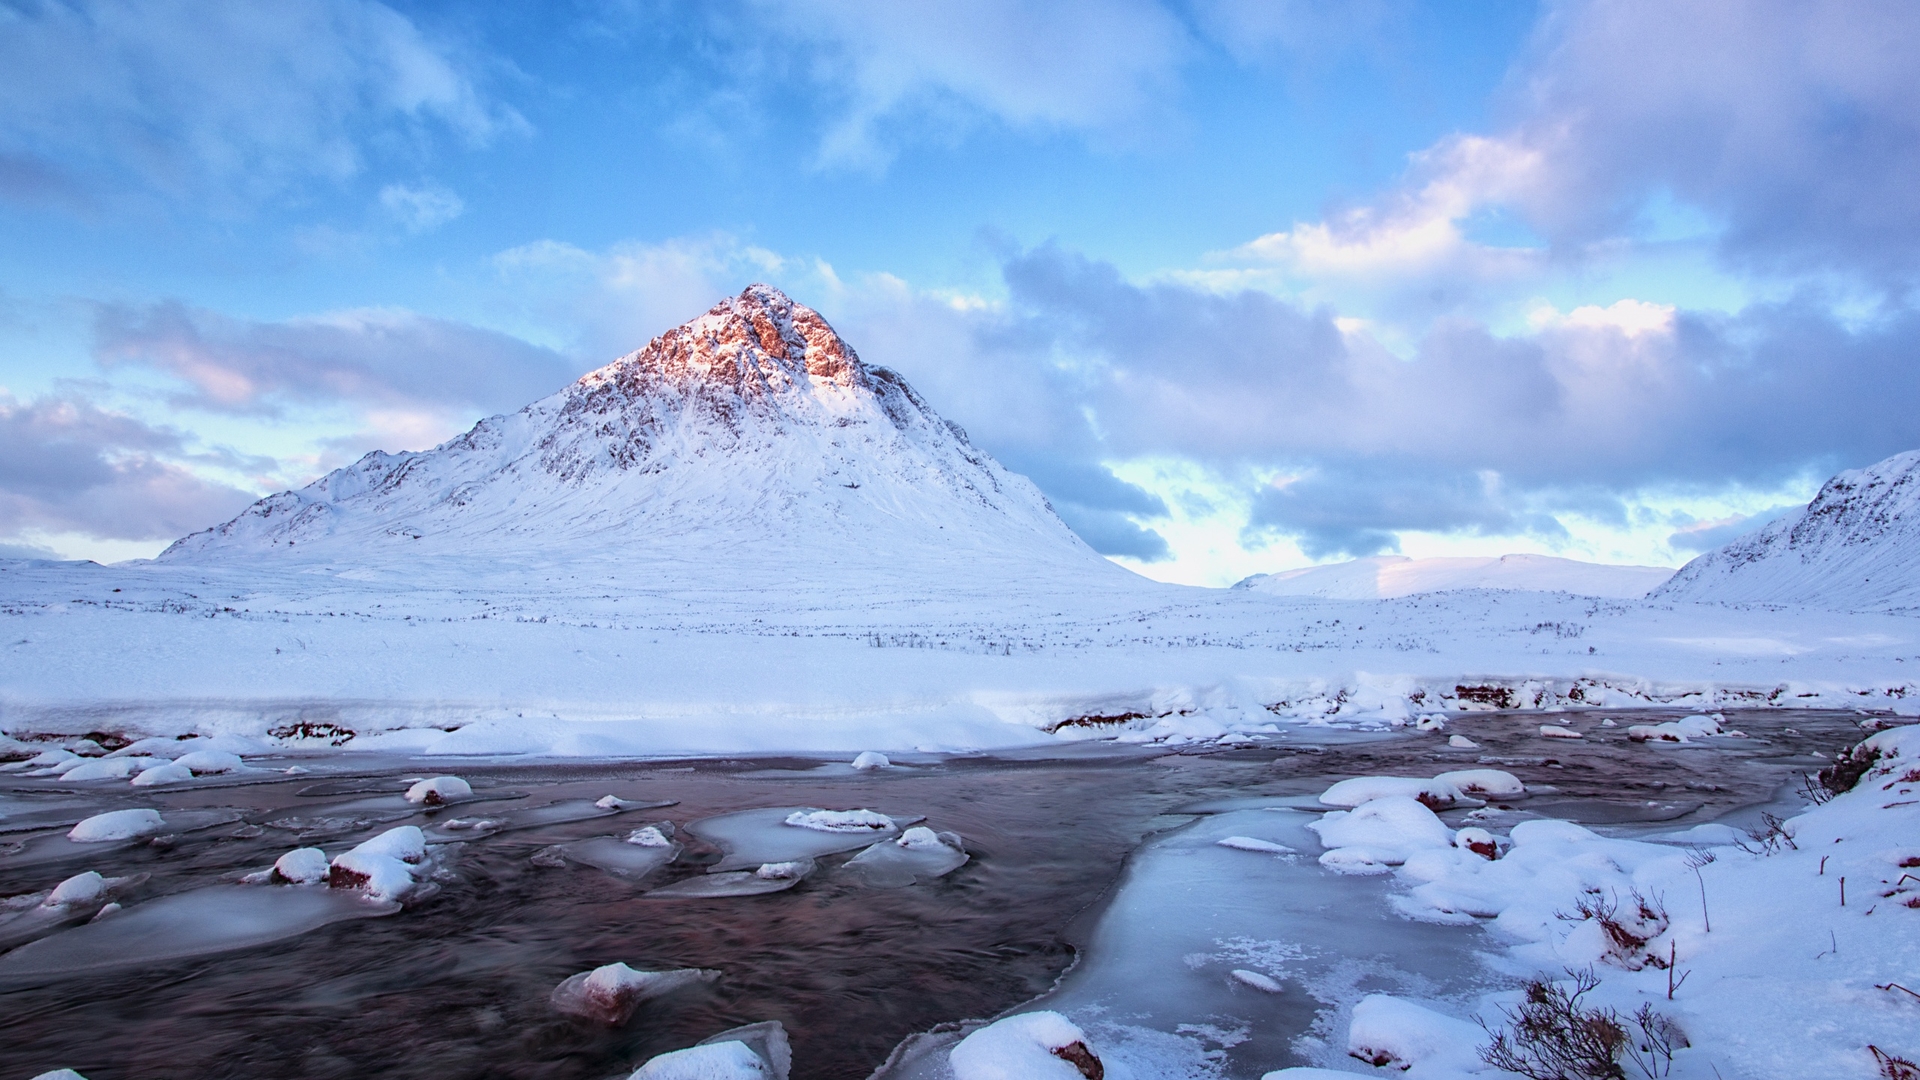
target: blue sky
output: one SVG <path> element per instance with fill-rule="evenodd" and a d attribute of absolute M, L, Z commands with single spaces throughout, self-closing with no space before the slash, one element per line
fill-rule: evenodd
<path fill-rule="evenodd" d="M 0 553 L 132 558 L 373 449 L 420 449 L 550 391 L 759 279 L 823 311 L 868 360 L 896 367 L 1003 461 L 1034 478 L 1088 541 L 1146 574 L 1200 584 L 1355 555 L 1538 552 L 1672 565 L 1809 495 L 1829 473 L 1918 446 L 1915 282 L 1920 256 L 1920 10 L 1899 2 L 1795 5 L 1244 0 L 629 3 L 500 5 L 298 0 L 277 4 L 0 2 Z"/>

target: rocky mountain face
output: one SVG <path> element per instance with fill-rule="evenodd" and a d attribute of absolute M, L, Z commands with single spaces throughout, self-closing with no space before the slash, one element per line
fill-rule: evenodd
<path fill-rule="evenodd" d="M 1651 599 L 1801 604 L 1838 610 L 1877 611 L 1920 611 L 1920 451 L 1908 451 L 1862 469 L 1842 473 L 1829 480 L 1805 510 L 1784 517 L 1759 530 L 1689 562 Z"/>
<path fill-rule="evenodd" d="M 233 520 L 180 540 L 159 557 L 165 563 L 308 557 L 338 564 L 432 555 L 506 555 L 543 560 L 646 558 L 898 561 L 963 564 L 970 554 L 1111 569 L 1064 525 L 1032 483 L 1005 470 L 888 369 L 866 365 L 817 313 L 768 286 L 757 285 L 518 413 L 487 418 L 459 437 L 424 453 L 373 453 L 300 489 L 262 499 Z"/>

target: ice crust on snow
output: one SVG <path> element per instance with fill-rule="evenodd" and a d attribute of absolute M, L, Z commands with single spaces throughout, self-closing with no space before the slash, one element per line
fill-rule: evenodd
<path fill-rule="evenodd" d="M 1060 1055 L 1076 1047 L 1087 1053 L 1086 1033 L 1057 1012 L 1044 1010 L 1011 1015 L 970 1033 L 950 1050 L 949 1060 L 955 1080 L 1085 1080 L 1094 1074 Z"/>
<path fill-rule="evenodd" d="M 721 976 L 718 971 L 699 969 L 678 969 L 667 971 L 638 971 L 621 961 L 571 976 L 556 987 L 551 996 L 553 1007 L 562 1012 L 616 1025 L 625 1023 L 643 1001 L 690 986 L 713 982 Z"/>
<path fill-rule="evenodd" d="M 125 840 L 155 834 L 166 828 L 167 824 L 158 811 L 151 809 L 125 809 L 102 813 L 89 817 L 74 825 L 67 835 L 68 839 L 77 843 L 96 843 Z"/>

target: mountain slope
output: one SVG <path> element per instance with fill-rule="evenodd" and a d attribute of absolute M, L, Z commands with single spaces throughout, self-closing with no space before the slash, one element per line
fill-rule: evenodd
<path fill-rule="evenodd" d="M 1905 611 L 1920 609 L 1920 451 L 1908 451 L 1862 469 L 1841 473 L 1828 481 L 1807 508 L 1779 519 L 1763 528 L 1688 563 L 1652 597 L 1657 599 L 1802 604 L 1838 610 Z"/>
<path fill-rule="evenodd" d="M 1073 535 L 1030 482 L 1007 471 L 932 410 L 895 372 L 866 365 L 818 314 L 759 284 L 518 413 L 488 418 L 458 438 L 423 453 L 372 453 L 300 490 L 266 497 L 229 522 L 180 540 L 159 557 L 169 564 L 263 559 L 386 564 L 428 556 L 553 561 L 673 561 L 679 564 L 786 566 L 816 562 L 962 564 L 975 557 L 1118 571 Z"/>
<path fill-rule="evenodd" d="M 1308 596 L 1332 599 L 1386 599 L 1424 593 L 1469 589 L 1487 589 L 1556 592 L 1624 599 L 1640 598 L 1671 576 L 1672 570 L 1656 567 L 1599 564 L 1541 555 L 1513 554 L 1506 556 L 1414 559 L 1402 556 L 1379 556 L 1250 577 L 1235 586 L 1270 595 Z"/>

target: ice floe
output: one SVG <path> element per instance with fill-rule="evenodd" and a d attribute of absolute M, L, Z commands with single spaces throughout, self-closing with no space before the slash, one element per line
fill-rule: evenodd
<path fill-rule="evenodd" d="M 624 838 L 612 836 L 593 837 L 558 845 L 548 850 L 571 862 L 594 867 L 615 875 L 636 880 L 642 879 L 671 863 L 679 854 L 681 846 L 667 837 L 659 826 L 648 826 L 634 831 Z"/>
<path fill-rule="evenodd" d="M 384 915 L 400 910 L 399 905 L 374 901 L 346 891 L 219 885 L 165 897 L 129 907 L 112 916 L 45 937 L 0 956 L 0 982 L 40 981 L 252 947 L 302 934 L 332 922 Z"/>
<path fill-rule="evenodd" d="M 633 1073 L 628 1080 L 788 1080 L 792 1059 L 790 1043 L 783 1027 L 776 1021 L 766 1021 L 723 1031 L 689 1048 L 655 1056 Z"/>
<path fill-rule="evenodd" d="M 573 975 L 561 982 L 551 994 L 551 1003 L 558 1011 L 612 1025 L 624 1024 L 643 1001 L 690 986 L 710 983 L 719 978 L 719 971 L 699 969 L 678 969 L 666 971 L 638 971 L 621 961 Z"/>
<path fill-rule="evenodd" d="M 1282 844 L 1256 838 L 1236 835 L 1217 840 L 1216 845 L 1237 850 L 1281 855 L 1294 853 L 1294 849 Z"/>
<path fill-rule="evenodd" d="M 685 879 L 645 893 L 648 898 L 681 899 L 739 897 L 761 895 L 789 890 L 797 885 L 815 870 L 816 864 L 810 857 L 796 860 L 766 863 L 753 870 L 720 871 Z"/>
<path fill-rule="evenodd" d="M 884 815 L 869 811 L 826 811 L 815 808 L 782 807 L 742 811 L 699 820 L 685 826 L 688 832 L 719 845 L 725 856 L 713 869 L 717 871 L 744 869 L 767 863 L 813 858 L 863 848 L 921 819 Z M 795 825 L 796 820 L 815 824 Z M 840 828 L 822 828 L 838 823 Z"/>
<path fill-rule="evenodd" d="M 1013 1015 L 973 1031 L 951 1049 L 949 1061 L 955 1080 L 1100 1080 L 1105 1070 L 1082 1029 L 1057 1012 L 1044 1010 Z"/>
<path fill-rule="evenodd" d="M 933 880 L 952 872 L 970 860 L 960 836 L 952 833 L 937 833 L 930 828 L 916 826 L 907 829 L 901 836 L 872 845 L 845 864 L 844 870 L 872 888 L 896 888 Z"/>

